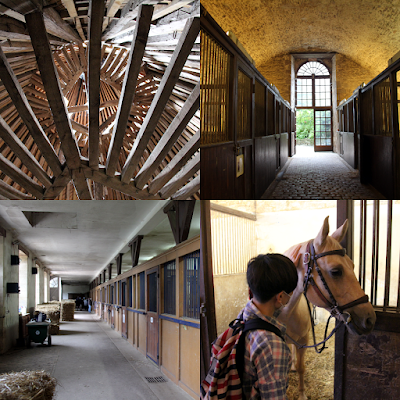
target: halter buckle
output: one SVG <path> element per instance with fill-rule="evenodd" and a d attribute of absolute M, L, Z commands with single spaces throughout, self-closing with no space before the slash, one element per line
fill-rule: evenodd
<path fill-rule="evenodd" d="M 309 264 L 310 260 L 310 254 L 309 252 L 305 252 L 304 255 L 303 264 Z"/>

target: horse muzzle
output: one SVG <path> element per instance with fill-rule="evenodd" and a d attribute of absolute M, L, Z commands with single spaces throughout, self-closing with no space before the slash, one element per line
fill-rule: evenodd
<path fill-rule="evenodd" d="M 368 304 L 363 304 L 353 308 L 345 313 L 350 315 L 350 320 L 344 321 L 350 333 L 358 335 L 365 335 L 371 333 L 375 325 L 376 319 L 376 315 L 371 304 L 367 303 Z"/>

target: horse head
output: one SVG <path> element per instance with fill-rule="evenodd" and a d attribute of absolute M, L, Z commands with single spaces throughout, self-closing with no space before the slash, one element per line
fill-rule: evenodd
<path fill-rule="evenodd" d="M 294 262 L 305 284 L 304 288 L 307 299 L 316 306 L 326 309 L 339 320 L 345 321 L 350 333 L 361 335 L 370 333 L 374 328 L 376 317 L 373 307 L 361 287 L 354 273 L 354 263 L 345 253 L 340 243 L 347 231 L 348 225 L 347 221 L 330 236 L 328 217 L 326 217 L 322 227 L 316 238 L 312 241 L 293 247 L 288 255 Z"/>

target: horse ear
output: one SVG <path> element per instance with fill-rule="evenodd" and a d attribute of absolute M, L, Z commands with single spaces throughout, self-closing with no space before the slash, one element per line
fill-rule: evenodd
<path fill-rule="evenodd" d="M 321 247 L 324 243 L 328 235 L 329 231 L 329 217 L 328 215 L 325 219 L 322 227 L 316 238 L 314 239 L 314 243 L 316 247 Z"/>
<path fill-rule="evenodd" d="M 284 254 L 287 257 L 293 262 L 297 268 L 300 261 L 300 259 L 302 254 L 301 254 L 300 250 L 302 246 L 303 245 L 300 244 L 293 246 L 287 250 Z"/>
<path fill-rule="evenodd" d="M 331 236 L 335 239 L 340 243 L 346 234 L 348 229 L 348 221 L 346 218 L 346 220 L 341 227 L 338 228 Z"/>

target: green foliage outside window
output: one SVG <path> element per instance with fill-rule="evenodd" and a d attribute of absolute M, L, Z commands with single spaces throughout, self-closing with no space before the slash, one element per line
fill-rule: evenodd
<path fill-rule="evenodd" d="M 296 111 L 296 135 L 297 139 L 314 139 L 314 113 L 313 115 L 314 110 L 310 109 L 302 109 Z"/>

